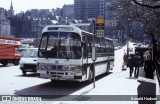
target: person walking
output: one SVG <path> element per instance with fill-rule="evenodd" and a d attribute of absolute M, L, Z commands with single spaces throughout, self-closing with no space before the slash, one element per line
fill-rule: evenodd
<path fill-rule="evenodd" d="M 153 60 L 151 59 L 151 55 L 148 55 L 147 57 L 147 61 L 146 59 L 144 65 L 145 77 L 150 79 L 154 79 L 154 74 L 155 66 Z"/>
<path fill-rule="evenodd" d="M 125 63 L 127 60 L 127 55 L 128 54 L 124 53 L 123 60 Z"/>
<path fill-rule="evenodd" d="M 131 54 L 127 64 L 128 68 L 129 66 L 130 71 L 129 75 L 130 73 L 130 77 L 132 77 L 132 75 L 134 68 L 134 61 L 133 54 Z"/>
<path fill-rule="evenodd" d="M 138 53 L 137 51 L 134 57 L 133 56 L 134 60 L 134 67 L 135 65 L 134 77 L 138 77 L 139 73 L 139 69 L 141 62 L 141 58 Z"/>
<path fill-rule="evenodd" d="M 123 60 L 122 70 L 124 70 L 127 63 L 127 55 L 128 54 L 124 53 Z"/>

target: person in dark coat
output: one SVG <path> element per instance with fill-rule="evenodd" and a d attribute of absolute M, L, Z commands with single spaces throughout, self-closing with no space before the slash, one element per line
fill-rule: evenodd
<path fill-rule="evenodd" d="M 132 75 L 134 68 L 134 61 L 133 54 L 131 54 L 127 64 L 128 68 L 129 66 L 130 72 L 130 77 L 132 77 Z"/>
<path fill-rule="evenodd" d="M 138 52 L 137 51 L 134 57 L 134 67 L 135 65 L 134 77 L 138 77 L 139 73 L 139 69 L 141 61 L 141 57 L 140 57 Z"/>
<path fill-rule="evenodd" d="M 125 69 L 125 67 L 127 64 L 127 58 L 128 58 L 126 53 L 124 53 L 123 60 L 122 70 L 123 69 Z"/>
<path fill-rule="evenodd" d="M 127 55 L 128 54 L 124 53 L 123 59 L 126 64 L 127 61 Z"/>
<path fill-rule="evenodd" d="M 154 79 L 154 74 L 155 66 L 153 60 L 152 61 L 150 54 L 149 56 L 148 54 L 147 59 L 144 64 L 145 77 L 150 79 Z"/>

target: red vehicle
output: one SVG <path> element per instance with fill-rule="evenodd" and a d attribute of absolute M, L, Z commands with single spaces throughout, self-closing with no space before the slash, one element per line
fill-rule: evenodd
<path fill-rule="evenodd" d="M 0 62 L 3 66 L 7 66 L 9 62 L 10 63 L 14 63 L 12 64 L 17 65 L 19 64 L 20 56 L 20 52 L 17 51 L 19 50 L 17 50 L 20 45 L 21 45 L 21 41 L 20 40 L 22 39 L 10 37 L 4 36 L 0 36 Z"/>

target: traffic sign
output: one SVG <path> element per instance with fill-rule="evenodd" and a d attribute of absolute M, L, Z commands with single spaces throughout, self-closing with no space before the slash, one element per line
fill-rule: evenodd
<path fill-rule="evenodd" d="M 96 33 L 97 37 L 104 37 L 104 30 L 96 30 Z"/>
<path fill-rule="evenodd" d="M 98 16 L 96 19 L 96 24 L 104 24 L 105 22 L 105 18 L 102 16 Z"/>
<path fill-rule="evenodd" d="M 96 23 L 96 30 L 104 30 L 104 25 L 97 25 Z"/>
<path fill-rule="evenodd" d="M 96 19 L 96 33 L 97 37 L 104 37 L 104 32 L 105 22 L 105 18 L 102 16 L 98 16 Z"/>
<path fill-rule="evenodd" d="M 104 30 L 105 20 L 105 18 L 101 16 L 98 16 L 96 19 L 96 30 Z"/>

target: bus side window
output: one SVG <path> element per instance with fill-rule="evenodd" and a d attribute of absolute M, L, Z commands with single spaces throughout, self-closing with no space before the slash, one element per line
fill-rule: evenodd
<path fill-rule="evenodd" d="M 83 43 L 83 47 L 84 51 L 83 49 L 83 55 L 85 59 L 87 55 L 87 46 L 86 42 Z"/>
<path fill-rule="evenodd" d="M 87 53 L 89 58 L 89 53 L 92 53 L 92 49 L 91 44 L 93 42 L 92 37 L 91 35 L 87 35 Z"/>
<path fill-rule="evenodd" d="M 82 41 L 85 41 L 85 35 L 82 36 Z"/>

